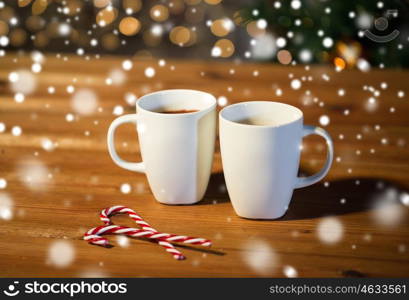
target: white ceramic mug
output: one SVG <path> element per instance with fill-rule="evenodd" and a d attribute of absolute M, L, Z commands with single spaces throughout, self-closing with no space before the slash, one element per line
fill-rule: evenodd
<path fill-rule="evenodd" d="M 155 197 L 159 202 L 167 204 L 192 204 L 201 200 L 206 190 L 211 172 L 215 141 L 216 121 L 216 98 L 210 94 L 201 91 L 177 89 L 160 91 L 143 96 L 136 104 L 137 113 L 120 116 L 112 122 L 109 128 L 107 137 L 108 149 L 112 159 L 119 166 L 125 169 L 137 172 L 146 173 L 149 184 Z M 116 153 L 114 142 L 114 132 L 118 125 L 129 122 L 136 124 L 142 158 L 142 162 L 135 163 L 122 160 Z M 180 110 L 198 110 L 190 113 L 160 113 L 166 111 L 178 111 Z"/>
<path fill-rule="evenodd" d="M 264 101 L 253 101 L 235 104 L 224 108 L 219 115 L 221 157 L 227 189 L 233 206 L 238 215 L 246 218 L 259 219 L 275 219 L 284 215 L 290 202 L 294 189 L 308 186 L 317 182 L 323 178 L 329 170 L 333 159 L 333 144 L 330 136 L 326 131 L 318 127 L 303 125 L 303 112 L 297 108 L 283 103 Z M 326 141 L 327 149 L 327 159 L 322 169 L 314 175 L 307 177 L 296 177 L 299 167 L 301 143 L 303 137 L 312 134 L 321 135 Z"/>

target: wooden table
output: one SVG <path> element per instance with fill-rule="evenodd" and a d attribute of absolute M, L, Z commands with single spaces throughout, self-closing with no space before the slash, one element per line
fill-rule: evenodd
<path fill-rule="evenodd" d="M 123 58 L 104 57 L 87 61 L 84 57 L 47 55 L 41 72 L 34 75 L 38 88 L 21 103 L 16 103 L 8 82 L 9 72 L 31 68 L 31 57 L 10 53 L 0 59 L 0 121 L 7 127 L 0 135 L 0 177 L 6 180 L 7 186 L 1 190 L 0 249 L 0 276 L 27 277 L 98 276 L 129 277 L 231 277 L 275 276 L 326 277 L 364 276 L 387 277 L 409 276 L 409 217 L 406 192 L 409 186 L 409 89 L 407 85 L 409 72 L 405 71 L 374 69 L 367 73 L 353 70 L 338 72 L 324 66 L 283 66 L 277 65 L 198 61 L 166 61 L 166 66 L 160 67 L 157 60 L 135 59 L 132 71 L 120 71 Z M 319 184 L 295 191 L 288 213 L 280 220 L 256 221 L 239 218 L 234 212 L 225 189 L 218 144 L 214 158 L 213 173 L 204 201 L 192 206 L 168 206 L 159 204 L 152 196 L 145 176 L 120 169 L 111 161 L 106 148 L 106 134 L 109 124 L 116 117 L 112 110 L 119 104 L 127 114 L 135 110 L 123 98 L 129 91 L 139 97 L 147 92 L 172 88 L 189 88 L 207 91 L 218 97 L 225 96 L 229 104 L 246 100 L 269 100 L 286 102 L 300 107 L 305 113 L 305 123 L 319 125 L 320 116 L 327 115 L 331 122 L 325 127 L 334 138 L 336 159 L 328 176 Z M 109 237 L 115 246 L 109 249 L 90 245 L 81 239 L 85 230 L 101 224 L 97 215 L 102 208 L 120 203 L 133 208 L 160 231 L 212 238 L 214 245 L 211 251 L 187 247 L 182 249 L 188 259 L 184 261 L 175 261 L 156 244 L 140 239 L 117 240 L 113 235 Z M 307 174 L 317 171 L 325 160 L 325 144 L 320 138 L 308 137 L 304 142 L 301 170 Z M 132 125 L 124 125 L 117 134 L 117 147 L 123 158 L 136 161 L 140 159 L 136 134 Z M 91 115 L 75 114 L 70 99 L 82 88 L 90 88 L 98 96 L 98 109 Z M 377 110 L 370 112 L 365 108 L 372 88 L 380 91 Z M 144 77 L 144 69 L 150 66 L 155 67 L 156 75 L 151 78 Z M 113 219 L 117 223 L 132 226 L 129 218 L 120 216 Z M 302 87 L 296 90 L 291 88 L 291 79 L 301 79 Z M 394 202 L 381 210 L 374 208 L 380 200 Z M 110 76 L 116 81 L 126 80 L 120 85 L 106 85 L 106 79 Z M 119 188 L 125 183 L 131 184 L 131 192 L 125 195 Z M 20 125 L 23 134 L 14 137 L 11 128 Z M 66 90 L 71 84 L 75 90 L 72 95 Z M 338 96 L 338 89 L 344 89 L 346 95 Z M 51 95 L 47 90 L 50 86 L 56 89 Z M 401 98 L 396 95 L 401 90 L 406 94 Z M 387 82 L 387 89 L 380 88 L 382 82 Z"/>

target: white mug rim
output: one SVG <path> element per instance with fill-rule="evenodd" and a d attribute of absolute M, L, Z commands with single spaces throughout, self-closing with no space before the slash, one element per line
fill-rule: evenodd
<path fill-rule="evenodd" d="M 217 102 L 215 97 L 211 94 L 203 91 L 191 89 L 169 89 L 163 90 L 153 92 L 146 94 L 139 98 L 136 104 L 137 114 L 141 111 L 145 113 L 151 114 L 162 117 L 167 118 L 172 118 L 184 116 L 192 116 L 209 112 L 215 108 Z M 205 107 L 194 112 L 168 114 L 150 110 L 143 107 L 141 105 L 145 101 L 152 96 L 155 96 L 159 94 L 174 93 L 183 93 L 186 92 L 193 92 L 200 95 L 204 96 L 209 97 L 210 101 L 209 105 Z"/>
<path fill-rule="evenodd" d="M 296 123 L 303 120 L 303 112 L 298 108 L 292 105 L 280 102 L 274 101 L 265 101 L 259 100 L 261 101 L 246 101 L 237 103 L 227 106 L 220 111 L 219 114 L 220 119 L 226 122 L 236 126 L 251 128 L 257 129 L 258 128 L 277 128 L 285 126 Z M 277 125 L 273 124 L 269 125 L 265 125 L 245 124 L 241 123 L 228 119 L 224 114 L 230 109 L 232 109 L 238 106 L 249 105 L 253 105 L 255 104 L 273 105 L 284 106 L 289 108 L 298 114 L 298 118 L 294 120 L 286 122 L 281 123 Z"/>

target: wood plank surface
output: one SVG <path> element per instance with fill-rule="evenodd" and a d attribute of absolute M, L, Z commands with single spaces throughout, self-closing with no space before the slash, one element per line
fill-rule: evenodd
<path fill-rule="evenodd" d="M 381 70 L 374 68 L 368 73 L 352 70 L 337 72 L 325 66 L 282 66 L 278 65 L 204 61 L 168 61 L 161 67 L 156 59 L 134 59 L 132 71 L 121 70 L 122 57 L 85 58 L 52 54 L 46 55 L 41 72 L 32 76 L 37 88 L 20 103 L 15 101 L 9 78 L 10 73 L 31 68 L 32 60 L 28 54 L 10 53 L 0 59 L 0 121 L 6 128 L 0 135 L 0 179 L 4 179 L 0 195 L 0 277 L 76 277 L 80 276 L 105 277 L 279 277 L 296 275 L 302 277 L 396 277 L 409 276 L 409 212 L 408 208 L 409 168 L 409 91 L 408 84 L 409 72 L 400 70 Z M 295 191 L 289 210 L 282 219 L 270 221 L 256 221 L 239 218 L 234 212 L 224 185 L 219 147 L 217 142 L 212 175 L 204 201 L 192 206 L 168 206 L 157 203 L 150 191 L 145 175 L 130 172 L 119 168 L 111 161 L 106 148 L 106 134 L 108 126 L 116 116 L 113 112 L 116 106 L 121 106 L 125 113 L 132 113 L 136 108 L 125 101 L 126 93 L 133 93 L 137 98 L 148 92 L 173 88 L 199 89 L 227 99 L 227 104 L 250 100 L 270 100 L 288 103 L 303 109 L 305 124 L 319 125 L 320 116 L 328 116 L 330 121 L 325 128 L 332 135 L 335 146 L 335 158 L 332 169 L 324 180 L 316 185 Z M 159 231 L 205 237 L 213 240 L 214 245 L 209 251 L 196 246 L 179 248 L 188 256 L 186 261 L 175 261 L 156 244 L 142 239 L 119 239 L 110 235 L 114 247 L 108 249 L 87 244 L 81 236 L 89 228 L 100 225 L 98 214 L 101 209 L 118 204 L 132 207 Z M 300 171 L 306 175 L 318 171 L 325 159 L 325 144 L 318 136 L 304 139 Z M 124 159 L 137 161 L 141 158 L 134 126 L 124 125 L 117 131 L 117 148 Z M 83 88 L 91 89 L 98 99 L 97 110 L 92 115 L 79 115 L 72 107 L 72 97 Z M 114 217 L 115 223 L 133 226 L 128 217 Z M 147 78 L 143 73 L 148 66 L 156 70 L 155 77 Z M 131 193 L 123 194 L 120 188 L 123 183 L 130 183 Z M 292 79 L 301 79 L 301 89 L 291 88 Z M 376 109 L 367 109 L 370 96 L 376 99 Z M 14 136 L 11 129 L 18 125 L 22 131 L 20 136 Z M 110 77 L 123 83 L 107 85 L 105 80 Z M 69 84 L 75 88 L 73 94 L 66 91 Z M 67 114 L 73 114 L 73 121 L 67 121 Z M 55 93 L 48 93 L 48 87 L 54 87 Z M 344 96 L 339 95 L 340 88 L 346 92 Z"/>

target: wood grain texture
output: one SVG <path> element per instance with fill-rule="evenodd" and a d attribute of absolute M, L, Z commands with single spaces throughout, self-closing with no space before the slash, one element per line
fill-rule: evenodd
<path fill-rule="evenodd" d="M 120 70 L 123 58 L 105 57 L 88 61 L 83 58 L 48 55 L 40 73 L 35 75 L 37 87 L 34 93 L 27 95 L 23 103 L 16 103 L 8 80 L 9 72 L 30 68 L 32 61 L 28 56 L 12 53 L 0 59 L 0 121 L 7 127 L 0 135 L 0 178 L 7 180 L 7 186 L 0 191 L 3 201 L 6 196 L 12 201 L 12 219 L 0 218 L 0 276 L 27 277 L 97 276 L 133 277 L 222 277 L 285 276 L 286 266 L 294 267 L 300 277 L 334 277 L 353 276 L 396 277 L 409 276 L 409 210 L 399 202 L 409 187 L 409 112 L 407 79 L 409 72 L 397 70 L 372 70 L 367 73 L 350 70 L 338 72 L 323 66 L 295 67 L 263 64 L 220 63 L 204 61 L 167 61 L 166 66 L 159 68 L 157 60 L 135 59 L 132 70 L 124 72 L 126 79 L 122 85 L 106 85 L 105 81 L 112 70 Z M 115 116 L 112 109 L 120 104 L 128 114 L 136 109 L 124 101 L 125 94 L 131 92 L 139 97 L 147 92 L 171 88 L 191 88 L 211 92 L 217 97 L 226 96 L 229 104 L 247 100 L 275 100 L 295 105 L 303 110 L 306 124 L 319 125 L 319 116 L 326 115 L 331 119 L 327 129 L 334 139 L 336 159 L 330 172 L 324 181 L 313 186 L 295 191 L 288 213 L 278 221 L 256 221 L 239 218 L 234 212 L 225 189 L 219 149 L 217 145 L 209 188 L 203 201 L 194 206 L 168 206 L 157 203 L 151 193 L 145 176 L 120 169 L 111 160 L 106 149 L 106 131 Z M 175 261 L 156 244 L 141 239 L 130 239 L 128 247 L 121 247 L 114 236 L 109 237 L 115 246 L 109 249 L 89 245 L 81 239 L 84 231 L 99 224 L 98 214 L 101 209 L 116 204 L 126 205 L 136 210 L 159 231 L 205 237 L 214 240 L 212 250 L 205 251 L 199 247 L 183 247 L 187 261 Z M 306 174 L 318 171 L 325 159 L 325 144 L 319 137 L 308 137 L 304 142 L 300 170 Z M 71 105 L 72 94 L 67 92 L 67 85 L 74 85 L 76 92 L 82 88 L 92 89 L 98 97 L 98 111 L 87 116 L 76 114 Z M 117 131 L 117 148 L 123 158 L 135 161 L 141 159 L 134 126 L 124 125 Z M 318 232 L 320 227 L 335 229 L 331 224 L 325 227 L 326 216 L 332 216 L 342 226 L 342 237 L 336 244 L 327 244 L 320 240 Z M 74 252 L 73 261 L 65 266 L 57 266 L 51 249 L 60 241 Z M 371 112 L 364 108 L 373 89 L 380 91 L 377 109 Z M 393 204 L 383 209 L 380 218 L 374 206 L 377 202 L 388 198 Z M 47 151 L 41 146 L 45 138 L 57 144 L 53 151 Z M 156 75 L 152 78 L 145 78 L 144 71 L 147 66 L 155 67 Z M 297 90 L 291 89 L 290 82 L 295 78 L 302 80 L 302 87 Z M 118 216 L 113 220 L 119 224 L 134 225 L 128 218 Z M 121 193 L 120 185 L 130 183 L 133 190 L 128 194 Z M 56 257 L 64 261 L 68 254 L 63 246 Z M 21 126 L 21 137 L 11 134 L 12 126 Z M 75 120 L 67 123 L 65 116 L 70 113 L 74 114 Z M 46 92 L 49 86 L 55 87 L 55 94 Z M 338 89 L 345 89 L 345 96 L 338 96 Z M 382 81 L 388 84 L 387 90 L 380 87 Z M 396 95 L 401 90 L 406 94 L 401 98 Z M 277 96 L 277 89 L 282 89 L 282 95 Z M 330 237 L 334 232 L 324 230 Z"/>

